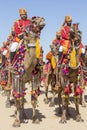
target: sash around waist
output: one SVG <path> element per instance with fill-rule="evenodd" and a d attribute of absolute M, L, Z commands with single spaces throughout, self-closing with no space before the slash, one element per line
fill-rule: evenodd
<path fill-rule="evenodd" d="M 36 43 L 28 43 L 28 45 L 26 45 L 30 48 L 31 47 L 36 47 Z"/>

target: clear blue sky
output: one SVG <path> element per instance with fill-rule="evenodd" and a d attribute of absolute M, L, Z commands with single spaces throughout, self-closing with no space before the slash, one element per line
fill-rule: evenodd
<path fill-rule="evenodd" d="M 10 33 L 11 28 L 15 20 L 19 19 L 20 18 L 19 13 L 19 8 L 26 8 L 29 17 L 36 16 L 42 16 L 45 18 L 46 24 L 45 28 L 42 30 L 41 37 L 41 44 L 44 50 L 44 55 L 50 50 L 49 46 L 54 38 L 55 38 L 56 30 L 57 32 L 60 28 L 63 22 L 66 15 L 71 15 L 73 18 L 73 23 L 78 22 L 80 23 L 79 27 L 82 32 L 83 32 L 82 36 L 82 40 L 83 44 L 86 44 L 87 42 L 87 0 L 0 0 L 0 46 L 1 46 L 3 41 L 6 41 L 7 38 Z"/>

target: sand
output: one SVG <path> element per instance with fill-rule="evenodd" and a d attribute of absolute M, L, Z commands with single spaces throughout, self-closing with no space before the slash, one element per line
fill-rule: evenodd
<path fill-rule="evenodd" d="M 38 104 L 39 106 L 37 108 L 37 113 L 40 120 L 40 123 L 38 124 L 33 124 L 32 121 L 32 108 L 30 100 L 30 89 L 28 86 L 28 90 L 26 91 L 27 95 L 26 93 L 26 98 L 27 102 L 25 104 L 25 111 L 27 114 L 28 119 L 28 123 L 27 124 L 21 123 L 21 127 L 14 128 L 12 125 L 14 121 L 14 117 L 12 116 L 14 113 L 14 106 L 11 106 L 11 108 L 6 108 L 5 105 L 6 100 L 6 96 L 2 96 L 1 91 L 0 94 L 0 130 L 15 130 L 13 129 L 20 130 L 87 130 L 87 107 L 85 107 L 83 108 L 80 104 L 80 111 L 81 115 L 84 120 L 84 122 L 76 122 L 75 119 L 75 108 L 74 103 L 72 103 L 70 102 L 69 108 L 70 114 L 71 116 L 69 120 L 66 121 L 68 122 L 63 124 L 59 123 L 59 122 L 61 118 L 62 117 L 58 116 L 58 107 L 57 100 L 57 96 L 56 94 L 55 102 L 55 106 L 53 107 L 49 107 L 49 104 L 45 104 L 43 101 L 44 97 L 44 88 L 41 88 L 41 95 L 39 97 L 38 102 L 39 100 Z M 49 98 L 51 98 L 52 94 L 52 93 L 49 92 Z M 87 106 L 87 103 L 86 104 Z"/>

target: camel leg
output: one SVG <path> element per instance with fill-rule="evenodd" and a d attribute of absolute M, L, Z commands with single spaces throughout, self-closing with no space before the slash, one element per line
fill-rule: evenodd
<path fill-rule="evenodd" d="M 45 86 L 45 96 L 44 100 L 45 104 L 48 104 L 49 103 L 48 94 L 48 86 Z"/>
<path fill-rule="evenodd" d="M 85 87 L 83 91 L 83 92 L 81 96 L 82 96 L 82 107 L 86 107 L 85 96 L 85 91 L 86 93 Z"/>
<path fill-rule="evenodd" d="M 34 123 L 38 124 L 39 122 L 39 120 L 37 116 L 36 110 L 37 104 L 37 100 L 38 96 L 36 91 L 37 89 L 37 78 L 38 77 L 34 76 L 32 78 L 32 91 L 34 92 L 31 96 L 31 102 L 33 110 L 33 119 L 32 123 Z"/>
<path fill-rule="evenodd" d="M 21 112 L 22 116 L 22 122 L 24 123 L 28 123 L 28 120 L 26 119 L 28 119 L 24 109 L 24 97 L 23 97 L 20 104 L 21 106 L 21 110 L 22 114 Z"/>
<path fill-rule="evenodd" d="M 2 88 L 2 94 L 1 92 L 2 96 L 6 96 L 6 92 L 5 87 L 7 86 L 2 86 L 3 90 Z"/>
<path fill-rule="evenodd" d="M 14 98 L 14 112 L 13 117 L 16 117 L 17 112 L 16 103 L 16 98 Z"/>
<path fill-rule="evenodd" d="M 6 107 L 9 108 L 11 107 L 10 98 L 10 93 L 8 91 L 6 103 Z"/>
<path fill-rule="evenodd" d="M 3 90 L 3 88 L 1 84 L 0 85 L 0 94 Z M 1 82 L 1 81 L 0 80 L 0 82 Z"/>
<path fill-rule="evenodd" d="M 55 102 L 54 101 L 56 93 L 57 92 L 53 91 L 53 95 L 49 106 L 51 107 L 55 106 Z"/>
<path fill-rule="evenodd" d="M 63 104 L 62 109 L 62 116 L 60 122 L 61 123 L 66 123 L 67 121 L 66 122 L 67 118 L 68 105 L 68 98 L 69 98 L 67 94 L 67 97 L 63 97 L 62 100 L 62 106 Z"/>
<path fill-rule="evenodd" d="M 48 104 L 49 103 L 48 94 L 49 81 L 49 74 L 45 75 L 45 96 L 44 100 L 45 104 Z"/>
<path fill-rule="evenodd" d="M 35 99 L 31 101 L 32 106 L 33 110 L 33 119 L 32 123 L 34 123 L 38 124 L 39 122 L 39 120 L 37 116 L 36 110 L 37 100 L 36 101 Z"/>
<path fill-rule="evenodd" d="M 19 101 L 16 100 L 16 107 L 15 114 L 15 118 L 14 122 L 12 126 L 15 127 L 20 127 L 20 105 Z"/>
<path fill-rule="evenodd" d="M 62 114 L 62 110 L 61 101 L 61 90 L 58 94 L 58 101 L 59 109 L 58 113 L 61 114 Z"/>
<path fill-rule="evenodd" d="M 75 95 L 74 101 L 75 101 L 76 113 L 76 121 L 79 122 L 81 121 L 82 123 L 83 119 L 81 117 L 80 113 L 79 112 L 79 103 L 80 97 L 76 96 Z"/>

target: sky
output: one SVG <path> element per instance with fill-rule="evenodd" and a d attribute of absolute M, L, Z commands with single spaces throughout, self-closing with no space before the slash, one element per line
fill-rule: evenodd
<path fill-rule="evenodd" d="M 19 10 L 20 8 L 24 8 L 27 10 L 28 16 L 30 18 L 34 16 L 40 16 L 45 18 L 46 25 L 42 31 L 41 34 L 40 41 L 42 48 L 43 46 L 44 53 L 44 57 L 49 50 L 50 52 L 50 48 L 49 46 L 52 42 L 52 41 L 55 37 L 57 31 L 59 31 L 64 20 L 66 15 L 71 15 L 73 19 L 72 22 L 73 23 L 79 23 L 79 28 L 82 32 L 82 42 L 84 45 L 87 44 L 87 0 L 0 0 L 0 46 L 2 46 L 2 42 L 7 40 L 7 38 L 9 35 L 11 31 L 11 27 L 13 26 L 15 20 L 16 20 L 20 19 Z"/>

